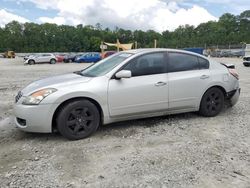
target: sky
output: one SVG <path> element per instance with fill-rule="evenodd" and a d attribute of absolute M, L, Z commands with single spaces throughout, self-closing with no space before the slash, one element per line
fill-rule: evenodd
<path fill-rule="evenodd" d="M 59 25 L 76 25 L 80 24 L 87 25 L 94 25 L 99 22 L 103 28 L 109 27 L 111 29 L 118 27 L 126 29 L 137 30 L 135 29 L 147 30 L 151 29 L 160 32 L 167 30 L 174 31 L 178 26 L 187 24 L 196 26 L 207 21 L 217 21 L 220 16 L 225 13 L 231 13 L 236 15 L 246 10 L 250 10 L 250 0 L 0 0 L 0 28 L 14 19 L 22 23 L 26 22 L 45 23 L 55 23 Z"/>

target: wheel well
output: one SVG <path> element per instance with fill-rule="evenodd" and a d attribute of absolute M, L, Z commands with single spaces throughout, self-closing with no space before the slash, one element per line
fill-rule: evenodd
<path fill-rule="evenodd" d="M 214 88 L 214 87 L 220 89 L 223 93 L 225 98 L 227 93 L 226 90 L 222 86 L 219 86 L 217 85 L 217 86 L 213 86 L 213 87 L 211 87 L 211 88 Z M 209 89 L 210 89 L 210 88 Z"/>
<path fill-rule="evenodd" d="M 221 90 L 223 93 L 225 98 L 227 94 L 227 93 L 225 89 L 221 86 L 220 86 L 217 85 L 213 86 L 209 88 L 205 91 L 203 95 L 210 89 L 213 88 L 217 88 Z M 202 95 L 202 97 L 203 97 L 203 96 Z"/>
<path fill-rule="evenodd" d="M 225 89 L 221 86 L 216 85 L 214 86 L 213 86 L 207 89 L 203 94 L 201 99 L 202 99 L 204 95 L 209 89 L 213 88 L 217 88 L 221 90 L 223 93 L 225 98 L 227 94 L 227 93 Z M 200 102 L 201 104 L 201 101 Z"/>
<path fill-rule="evenodd" d="M 62 107 L 69 103 L 73 101 L 80 100 L 88 100 L 94 104 L 97 108 L 100 114 L 100 122 L 102 125 L 103 119 L 103 111 L 99 103 L 95 100 L 91 98 L 85 97 L 74 97 L 76 98 L 72 98 L 65 101 L 60 104 L 55 111 L 53 115 L 52 122 L 52 131 L 56 130 L 57 129 L 57 125 L 56 118 Z"/>

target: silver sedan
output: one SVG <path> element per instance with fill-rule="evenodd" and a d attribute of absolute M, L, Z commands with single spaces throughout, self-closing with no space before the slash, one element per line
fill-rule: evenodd
<path fill-rule="evenodd" d="M 202 116 L 211 117 L 215 116 L 220 113 L 225 104 L 235 105 L 239 98 L 240 92 L 238 77 L 233 65 L 224 65 L 208 59 L 206 57 L 186 51 L 167 49 L 140 49 L 117 53 L 83 70 L 68 74 L 43 79 L 32 83 L 20 91 L 16 97 L 14 106 L 15 120 L 17 127 L 24 131 L 49 133 L 57 130 L 65 137 L 72 140 L 85 138 L 95 132 L 101 124 L 107 124 L 120 121 L 194 111 L 198 111 Z"/>

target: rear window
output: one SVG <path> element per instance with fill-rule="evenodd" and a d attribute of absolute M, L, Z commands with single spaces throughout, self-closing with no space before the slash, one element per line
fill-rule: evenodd
<path fill-rule="evenodd" d="M 209 67 L 209 61 L 203 58 L 200 57 L 198 58 L 200 69 L 208 69 Z"/>
<path fill-rule="evenodd" d="M 168 72 L 178 72 L 183 71 L 198 70 L 199 68 L 199 64 L 197 56 L 187 54 L 183 53 L 174 52 L 170 52 L 168 55 Z"/>

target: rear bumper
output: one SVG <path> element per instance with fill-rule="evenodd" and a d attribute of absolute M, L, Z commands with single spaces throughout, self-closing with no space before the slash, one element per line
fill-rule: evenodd
<path fill-rule="evenodd" d="M 227 97 L 225 98 L 227 98 L 230 105 L 233 106 L 238 102 L 241 90 L 241 88 L 238 88 L 238 89 L 231 91 L 227 93 Z"/>

